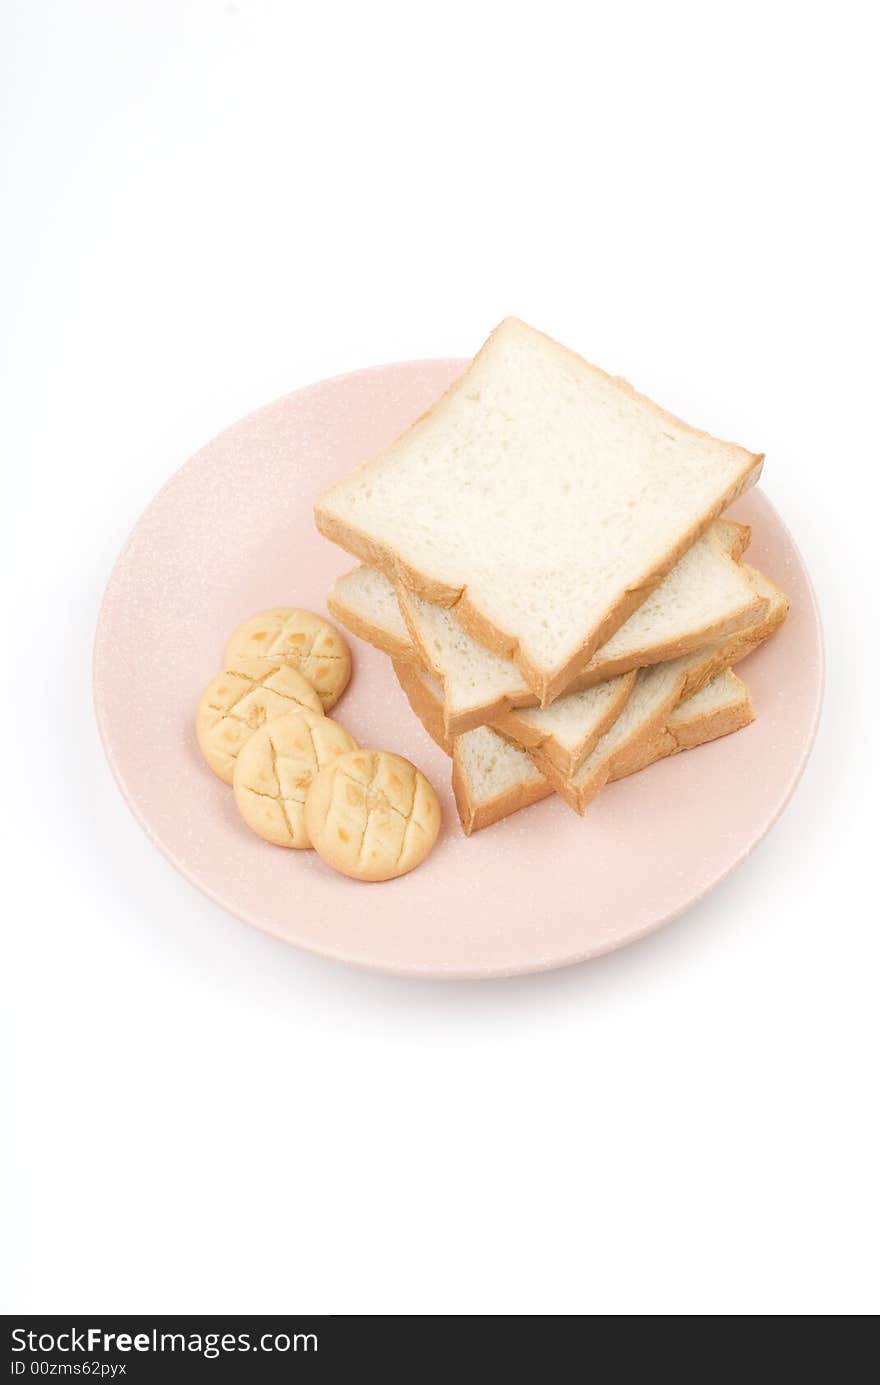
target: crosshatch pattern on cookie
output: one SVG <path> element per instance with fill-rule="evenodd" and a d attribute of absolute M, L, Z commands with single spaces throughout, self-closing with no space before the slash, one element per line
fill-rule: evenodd
<path fill-rule="evenodd" d="M 347 644 L 335 627 L 314 613 L 295 608 L 279 607 L 259 613 L 243 622 L 231 636 L 226 649 L 226 663 L 242 659 L 269 658 L 285 663 L 303 674 L 319 693 L 325 710 L 333 707 L 350 679 L 351 663 Z"/>
<path fill-rule="evenodd" d="M 235 761 L 242 748 L 256 731 L 268 721 L 302 707 L 319 715 L 324 714 L 319 695 L 304 677 L 286 664 L 250 660 L 238 662 L 211 681 L 202 697 L 197 718 L 197 734 L 200 746 L 210 766 L 227 782 L 231 782 Z"/>
<path fill-rule="evenodd" d="M 308 789 L 316 774 L 340 754 L 356 749 L 356 743 L 349 733 L 334 720 L 303 710 L 272 720 L 252 737 L 238 758 L 233 781 L 236 802 L 244 820 L 256 833 L 274 844 L 300 849 L 311 847 L 305 821 L 305 802 Z"/>
<path fill-rule="evenodd" d="M 314 801 L 310 795 L 307 815 L 313 843 L 331 864 L 355 877 L 383 879 L 405 873 L 421 862 L 433 845 L 439 828 L 440 812 L 436 794 L 424 775 L 407 761 L 388 752 L 359 751 L 342 757 L 324 774 Z"/>

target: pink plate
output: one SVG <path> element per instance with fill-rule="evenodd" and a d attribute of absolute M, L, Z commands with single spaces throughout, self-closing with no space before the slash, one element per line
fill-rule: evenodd
<path fill-rule="evenodd" d="M 814 737 L 821 705 L 823 660 L 819 615 L 807 573 L 791 538 L 765 495 L 753 490 L 733 511 L 755 527 L 749 557 L 790 594 L 793 612 L 780 633 L 741 667 L 759 714 L 754 724 L 739 734 L 668 760 L 604 791 L 580 820 L 555 796 L 467 839 L 459 827 L 449 784 L 449 764 L 412 715 L 385 656 L 352 638 L 355 676 L 334 714 L 363 745 L 397 750 L 420 766 L 439 789 L 445 821 L 436 850 L 420 869 L 392 883 L 364 886 L 332 872 L 314 853 L 272 848 L 251 834 L 238 817 L 231 793 L 203 764 L 192 731 L 196 703 L 203 686 L 219 668 L 227 636 L 239 621 L 264 607 L 291 603 L 325 613 L 325 592 L 353 560 L 317 534 L 312 521 L 313 498 L 352 465 L 386 445 L 464 368 L 460 360 L 435 360 L 390 365 L 325 381 L 280 399 L 234 425 L 193 457 L 166 485 L 139 521 L 112 573 L 97 626 L 94 685 L 98 724 L 113 772 L 133 812 L 153 841 L 194 885 L 238 917 L 303 948 L 358 965 L 414 976 L 480 978 L 537 971 L 587 959 L 629 943 L 673 918 L 704 895 L 744 858 L 777 819 L 801 775 Z"/>

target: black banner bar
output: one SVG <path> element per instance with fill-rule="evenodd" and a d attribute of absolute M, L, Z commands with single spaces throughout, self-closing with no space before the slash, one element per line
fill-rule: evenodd
<path fill-rule="evenodd" d="M 28 1382 L 43 1378 L 78 1382 L 83 1385 L 105 1382 L 201 1381 L 358 1380 L 368 1371 L 386 1379 L 391 1371 L 418 1382 L 426 1371 L 453 1378 L 491 1363 L 493 1374 L 504 1363 L 539 1380 L 554 1377 L 546 1373 L 561 1352 L 576 1349 L 578 1328 L 555 1319 L 551 1337 L 543 1318 L 511 1317 L 501 1327 L 495 1319 L 477 1316 L 440 1323 L 429 1317 L 143 1315 L 6 1315 L 4 1319 L 5 1360 L 0 1360 L 0 1380 Z"/>

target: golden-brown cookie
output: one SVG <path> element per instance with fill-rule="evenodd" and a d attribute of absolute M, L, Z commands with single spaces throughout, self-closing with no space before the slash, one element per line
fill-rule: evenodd
<path fill-rule="evenodd" d="M 305 824 L 305 803 L 307 791 L 316 773 L 340 755 L 357 748 L 355 741 L 345 729 L 328 717 L 302 709 L 297 712 L 272 719 L 252 735 L 242 749 L 235 763 L 233 782 L 235 800 L 243 819 L 259 836 L 276 845 L 300 849 L 311 847 Z"/>
<path fill-rule="evenodd" d="M 400 876 L 420 865 L 435 844 L 442 816 L 436 793 L 424 775 L 406 759 L 386 751 L 354 750 L 337 758 L 314 778 L 306 799 L 305 821 L 309 838 L 320 856 L 341 873 L 363 881 L 382 881 Z"/>
<path fill-rule="evenodd" d="M 267 721 L 303 707 L 319 715 L 323 714 L 320 698 L 309 682 L 295 670 L 282 662 L 263 660 L 240 660 L 211 680 L 200 700 L 196 721 L 196 732 L 199 745 L 208 764 L 223 781 L 231 785 L 235 761 L 244 744 Z"/>
<path fill-rule="evenodd" d="M 317 691 L 325 711 L 331 710 L 348 684 L 351 673 L 351 659 L 347 644 L 337 629 L 323 618 L 311 612 L 295 608 L 279 607 L 258 613 L 238 626 L 228 641 L 225 654 L 226 666 L 244 658 L 269 658 L 283 662 L 301 673 Z"/>

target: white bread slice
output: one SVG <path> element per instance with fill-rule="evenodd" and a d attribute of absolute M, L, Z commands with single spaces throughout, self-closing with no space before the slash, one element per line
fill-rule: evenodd
<path fill-rule="evenodd" d="M 718 521 L 680 560 L 652 594 L 572 682 L 565 695 L 603 683 L 644 666 L 677 657 L 755 622 L 767 607 L 737 561 L 748 544 L 750 529 L 731 521 Z M 515 664 L 486 650 L 463 630 L 452 611 L 424 601 L 400 586 L 398 596 L 401 612 L 424 665 L 444 687 L 446 728 L 453 735 L 487 722 L 496 724 L 519 708 L 535 707 L 537 699 Z M 511 716 L 502 728 L 527 744 L 530 736 L 530 718 Z"/>
<path fill-rule="evenodd" d="M 564 772 L 572 773 L 619 714 L 634 685 L 636 675 L 634 671 L 609 682 L 560 699 L 546 710 L 547 722 L 521 736 L 512 731 L 507 739 L 526 745 L 546 743 L 552 754 L 559 738 L 559 763 Z M 328 609 L 343 626 L 395 659 L 425 669 L 419 651 L 409 639 L 392 584 L 377 570 L 362 566 L 339 578 L 328 595 Z M 442 737 L 450 747 L 455 736 L 464 732 L 450 729 L 447 723 L 448 705 L 441 686 L 429 677 L 430 685 L 439 690 Z M 435 739 L 442 744 L 440 732 L 431 731 Z"/>
<path fill-rule="evenodd" d="M 602 646 L 578 675 L 580 686 L 589 686 L 620 673 L 678 657 L 751 625 L 763 615 L 762 599 L 744 574 L 739 561 L 750 539 L 750 527 L 722 518 L 683 555 L 658 586 L 626 622 Z"/>
<path fill-rule="evenodd" d="M 642 766 L 651 746 L 660 739 L 676 707 L 702 689 L 725 667 L 742 659 L 777 630 L 787 615 L 789 601 L 771 581 L 753 569 L 748 569 L 771 605 L 768 613 L 749 630 L 736 633 L 713 647 L 640 671 L 632 695 L 617 720 L 605 734 L 573 775 L 562 773 L 544 746 L 529 748 L 529 754 L 563 799 L 578 813 L 582 813 L 606 783 L 629 774 Z"/>
<path fill-rule="evenodd" d="M 612 708 L 585 694 L 570 694 L 544 709 L 527 709 L 496 718 L 492 727 L 520 746 L 538 752 L 538 761 L 547 773 L 554 769 L 563 780 L 571 780 L 613 720 Z M 337 581 L 328 598 L 328 608 L 346 628 L 397 658 L 419 665 L 419 653 L 407 638 L 407 631 L 397 605 L 394 586 L 375 570 L 360 567 Z M 681 695 L 686 698 L 721 667 L 739 661 L 777 629 L 787 615 L 788 599 L 769 579 L 745 563 L 742 569 L 766 605 L 763 616 L 750 627 L 701 652 L 688 666 Z M 444 724 L 441 689 L 440 729 L 431 733 L 446 749 L 453 740 Z M 629 695 L 634 678 L 630 673 L 623 693 Z"/>
<path fill-rule="evenodd" d="M 496 329 L 466 371 L 429 410 L 380 456 L 358 467 L 319 499 L 315 513 L 318 530 L 424 599 L 456 608 L 462 626 L 491 651 L 514 660 L 541 703 L 553 700 L 641 603 L 700 535 L 760 473 L 762 457 L 691 428 L 638 393 L 524 323 L 509 318 Z"/>
<path fill-rule="evenodd" d="M 527 750 L 534 750 L 544 755 L 565 778 L 572 776 L 619 717 L 637 685 L 638 669 L 605 683 L 563 696 L 546 708 L 517 709 L 493 719 L 491 727 L 509 740 Z"/>
<path fill-rule="evenodd" d="M 733 659 L 737 661 L 743 658 L 773 633 L 784 623 L 790 608 L 790 600 L 772 580 L 752 565 L 743 563 L 742 566 L 759 595 L 768 601 L 766 613 L 756 626 L 746 628 L 731 637 L 731 645 L 734 650 Z"/>
<path fill-rule="evenodd" d="M 480 727 L 455 739 L 452 757 L 452 787 L 460 820 L 466 835 L 482 829 L 519 810 L 550 796 L 554 791 L 546 777 L 539 772 L 526 754 L 487 727 Z"/>
<path fill-rule="evenodd" d="M 745 685 L 729 668 L 719 673 L 694 695 L 681 703 L 672 711 L 665 725 L 653 738 L 645 740 L 639 750 L 631 755 L 620 769 L 630 775 L 661 759 L 735 732 L 754 721 L 755 714 L 750 695 Z M 616 772 L 611 779 L 623 777 L 622 772 Z"/>
<path fill-rule="evenodd" d="M 450 741 L 445 732 L 442 711 L 442 689 L 430 676 L 403 661 L 394 661 L 395 672 L 409 702 L 430 735 L 453 759 L 453 787 L 460 819 L 467 836 L 550 794 L 551 787 L 528 757 L 488 728 L 479 728 Z M 668 722 L 641 745 L 639 756 L 631 756 L 626 766 L 621 764 L 615 778 L 645 767 L 657 760 L 731 733 L 748 724 L 755 716 L 746 686 L 728 670 L 721 671 L 706 687 L 671 712 Z"/>
<path fill-rule="evenodd" d="M 442 685 L 444 696 L 444 716 L 446 728 L 450 735 L 456 735 L 487 722 L 492 723 L 514 708 L 536 706 L 537 699 L 525 682 L 515 664 L 488 651 L 463 630 L 449 610 L 423 601 L 398 587 L 399 607 L 423 664 Z M 622 676 L 592 687 L 584 695 L 584 702 L 598 711 L 606 706 L 620 709 L 631 687 L 631 679 Z M 557 707 L 572 695 L 570 691 L 547 708 Z M 580 681 L 575 679 L 574 688 L 580 688 Z"/>
<path fill-rule="evenodd" d="M 416 665 L 400 660 L 391 660 L 395 675 L 409 702 L 412 709 L 431 738 L 447 756 L 452 756 L 455 738 L 449 736 L 444 727 L 442 688 L 430 675 Z"/>
<path fill-rule="evenodd" d="M 328 595 L 327 604 L 329 612 L 347 629 L 368 643 L 390 655 L 394 659 L 419 664 L 421 658 L 413 643 L 401 613 L 395 587 L 380 571 L 363 564 L 336 580 Z"/>
<path fill-rule="evenodd" d="M 407 662 L 394 660 L 394 671 L 413 709 L 430 735 L 453 759 L 452 784 L 458 812 L 464 830 L 467 836 L 553 793 L 552 786 L 524 752 L 486 727 L 480 727 L 451 739 L 444 728 L 442 688 L 429 675 Z"/>

